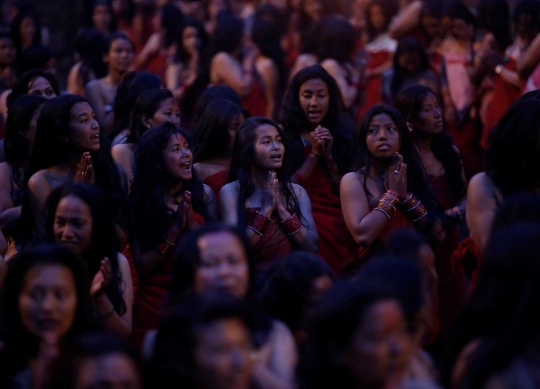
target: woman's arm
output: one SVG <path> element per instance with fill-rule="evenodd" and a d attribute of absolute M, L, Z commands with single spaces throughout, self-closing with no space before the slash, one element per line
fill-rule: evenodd
<path fill-rule="evenodd" d="M 298 352 L 292 335 L 287 327 L 282 323 L 276 320 L 273 324 L 269 340 L 257 353 L 258 361 L 253 372 L 253 379 L 257 388 L 266 389 L 291 389 L 295 388 L 295 378 L 294 373 L 298 358 Z"/>
<path fill-rule="evenodd" d="M 358 86 L 354 84 L 350 86 L 345 77 L 344 72 L 338 62 L 332 59 L 326 59 L 320 64 L 337 82 L 339 86 L 342 96 L 345 107 L 348 108 L 352 106 L 356 100 L 358 93 Z"/>
<path fill-rule="evenodd" d="M 412 30 L 418 26 L 420 22 L 420 17 L 422 12 L 423 6 L 422 1 L 416 0 L 410 3 L 397 14 L 393 19 L 390 24 L 389 29 L 390 36 L 394 39 L 398 39 L 408 34 Z"/>
<path fill-rule="evenodd" d="M 254 58 L 248 57 L 242 66 L 230 55 L 224 52 L 220 52 L 213 57 L 211 63 L 211 84 L 217 84 L 224 83 L 236 91 L 241 97 L 250 94 L 253 80 L 253 62 Z"/>
<path fill-rule="evenodd" d="M 113 309 L 113 305 L 105 293 L 100 294 L 97 298 L 94 299 L 94 308 L 98 315 L 103 316 L 103 325 L 106 330 L 117 334 L 125 339 L 129 338 L 132 328 L 133 285 L 129 264 L 127 258 L 118 252 L 117 258 L 118 260 L 119 270 L 122 280 L 122 296 L 126 306 L 126 310 L 121 316 Z"/>
<path fill-rule="evenodd" d="M 288 235 L 289 238 L 296 247 L 316 253 L 318 249 L 318 241 L 319 239 L 312 213 L 311 203 L 306 191 L 299 185 L 295 184 L 291 184 L 291 189 L 293 193 L 297 198 L 302 216 L 302 220 L 299 221 L 302 223 L 303 228 L 298 231 Z M 280 198 L 278 202 L 277 211 L 281 221 L 285 221 L 294 216 L 289 211 L 286 207 L 284 195 L 280 194 Z"/>
<path fill-rule="evenodd" d="M 349 231 L 358 245 L 365 248 L 369 246 L 380 235 L 387 224 L 389 219 L 381 212 L 374 210 L 370 211 L 369 206 L 368 199 L 362 184 L 363 176 L 355 172 L 344 175 L 340 185 L 340 195 L 343 214 L 345 222 Z"/>
<path fill-rule="evenodd" d="M 525 52 L 520 55 L 517 60 L 517 71 L 522 79 L 527 79 L 536 67 L 540 62 L 540 34 L 537 34 Z"/>
<path fill-rule="evenodd" d="M 12 185 L 12 179 L 11 166 L 6 162 L 0 163 L 0 227 L 3 232 L 7 231 L 19 221 L 21 217 L 21 206 L 15 207 L 11 195 Z"/>
<path fill-rule="evenodd" d="M 276 103 L 276 98 L 275 94 L 278 83 L 279 78 L 279 74 L 275 64 L 271 59 L 267 58 L 258 58 L 255 63 L 257 71 L 261 76 L 264 86 L 264 92 L 266 103 L 266 111 L 265 116 L 272 119 L 274 118 L 274 114 Z"/>
<path fill-rule="evenodd" d="M 469 183 L 467 194 L 466 215 L 467 226 L 470 232 L 470 236 L 476 245 L 479 251 L 483 252 L 488 240 L 495 215 L 497 208 L 497 198 L 496 189 L 490 178 L 483 172 L 474 176 Z"/>
<path fill-rule="evenodd" d="M 208 213 L 215 220 L 217 220 L 217 207 L 218 207 L 214 192 L 213 191 L 208 185 L 204 184 L 203 184 L 205 195 L 204 195 Z"/>
<path fill-rule="evenodd" d="M 50 186 L 46 179 L 43 177 L 43 173 L 39 172 L 31 176 L 28 182 L 28 195 L 30 206 L 31 211 L 33 216 L 35 225 L 38 225 L 40 218 L 40 214 L 47 199 L 51 192 Z"/>

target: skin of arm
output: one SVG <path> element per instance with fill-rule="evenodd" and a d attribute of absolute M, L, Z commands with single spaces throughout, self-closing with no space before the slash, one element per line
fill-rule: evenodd
<path fill-rule="evenodd" d="M 5 232 L 15 225 L 21 218 L 21 206 L 15 207 L 11 196 L 12 179 L 11 166 L 6 162 L 0 163 L 0 227 L 4 233 Z"/>
<path fill-rule="evenodd" d="M 132 327 L 133 286 L 129 264 L 127 258 L 118 252 L 118 257 L 119 270 L 121 275 L 123 288 L 122 295 L 126 305 L 126 310 L 121 317 L 115 310 L 112 315 L 111 315 L 104 319 L 104 326 L 107 330 L 115 333 L 125 339 L 127 339 L 131 333 Z M 94 300 L 94 307 L 99 312 L 105 312 L 109 311 L 112 304 L 106 294 L 102 293 L 98 298 Z"/>
<path fill-rule="evenodd" d="M 467 192 L 466 219 L 471 238 L 475 243 L 479 251 L 483 252 L 489 237 L 491 228 L 497 208 L 497 196 L 496 189 L 490 178 L 483 172 L 474 176 L 470 181 Z"/>
<path fill-rule="evenodd" d="M 159 32 L 154 32 L 150 37 L 140 53 L 136 56 L 134 60 L 133 65 L 135 69 L 142 69 L 148 63 L 151 56 L 159 51 L 161 43 L 161 37 Z"/>
<path fill-rule="evenodd" d="M 68 76 L 67 85 L 67 91 L 71 94 L 75 94 L 85 96 L 85 88 L 81 81 L 80 82 L 79 73 L 81 66 L 81 62 L 78 62 L 71 68 Z"/>
<path fill-rule="evenodd" d="M 114 114 L 112 110 L 108 111 L 105 110 L 105 106 L 107 103 L 104 99 L 101 90 L 100 80 L 94 80 L 89 82 L 85 87 L 86 98 L 87 98 L 96 115 L 99 124 L 101 129 L 108 133 L 112 127 L 113 122 L 114 118 Z"/>
<path fill-rule="evenodd" d="M 394 39 L 398 39 L 402 37 L 418 26 L 420 21 L 420 17 L 422 12 L 423 6 L 422 1 L 416 0 L 410 3 L 396 15 L 391 22 L 389 26 L 389 30 L 390 36 Z"/>
<path fill-rule="evenodd" d="M 213 191 L 208 185 L 204 184 L 203 184 L 205 195 L 205 201 L 209 215 L 214 219 L 217 220 L 217 209 L 218 205 Z"/>
<path fill-rule="evenodd" d="M 123 169 L 124 174 L 127 179 L 128 187 L 129 192 L 131 182 L 133 178 L 133 166 L 132 168 L 133 160 L 133 153 L 131 144 L 119 144 L 112 147 L 111 151 L 112 157 L 115 163 Z"/>
<path fill-rule="evenodd" d="M 261 76 L 264 86 L 264 93 L 266 101 L 266 111 L 265 116 L 269 118 L 273 118 L 275 109 L 276 101 L 275 91 L 278 81 L 279 75 L 276 67 L 274 63 L 271 59 L 263 57 L 259 57 L 255 63 L 256 68 L 258 72 Z"/>
<path fill-rule="evenodd" d="M 522 79 L 527 79 L 534 69 L 540 62 L 540 34 L 538 34 L 532 41 L 528 48 L 523 54 L 518 57 L 517 62 L 517 71 L 519 75 Z"/>
<path fill-rule="evenodd" d="M 363 176 L 356 172 L 352 172 L 344 175 L 340 185 L 340 195 L 344 219 L 348 229 L 358 245 L 361 247 L 367 247 L 379 236 L 388 222 L 388 218 L 381 212 L 375 210 L 369 211 L 369 205 L 367 196 L 362 184 L 363 180 Z"/>
<path fill-rule="evenodd" d="M 245 62 L 243 67 L 239 66 L 236 60 L 229 54 L 224 52 L 220 52 L 213 57 L 211 63 L 211 84 L 218 84 L 223 83 L 229 86 L 241 96 L 247 96 L 251 91 L 253 77 L 251 73 L 251 65 L 253 61 L 252 59 L 250 64 Z M 250 71 L 244 73 L 243 69 Z"/>
<path fill-rule="evenodd" d="M 43 175 L 44 175 L 44 171 L 39 171 L 30 178 L 28 182 L 28 189 L 27 187 L 31 211 L 34 218 L 34 222 L 36 226 L 39 221 L 41 211 L 46 201 L 52 190 L 49 184 Z"/>
<path fill-rule="evenodd" d="M 340 66 L 338 62 L 332 59 L 326 59 L 320 64 L 337 82 L 339 86 L 343 99 L 344 105 L 348 108 L 352 106 L 355 101 L 358 94 L 358 90 L 357 86 L 353 85 L 349 85 Z"/>
<path fill-rule="evenodd" d="M 290 331 L 284 324 L 278 321 L 274 321 L 272 330 L 268 342 L 263 347 L 258 354 L 261 356 L 261 360 L 256 365 L 253 372 L 253 378 L 256 387 L 262 389 L 292 389 L 295 387 L 294 382 L 294 371 L 298 358 L 298 352 L 294 340 Z"/>

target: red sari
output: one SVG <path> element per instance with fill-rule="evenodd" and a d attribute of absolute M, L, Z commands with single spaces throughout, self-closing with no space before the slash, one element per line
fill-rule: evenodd
<path fill-rule="evenodd" d="M 253 248 L 255 253 L 256 267 L 259 269 L 268 267 L 269 265 L 290 253 L 293 249 L 293 248 L 286 234 L 281 227 L 279 223 L 279 218 L 276 214 L 272 215 L 272 220 L 267 227 L 263 237 L 259 241 Z M 246 208 L 246 224 L 249 225 L 261 208 Z"/>
<path fill-rule="evenodd" d="M 143 278 L 139 277 L 137 291 L 134 297 L 133 314 L 133 321 L 131 337 L 131 342 L 136 350 L 140 350 L 145 336 L 148 331 L 157 328 L 160 322 L 165 304 L 173 269 L 173 255 L 170 251 L 162 261 L 145 276 Z M 203 217 L 198 213 L 194 212 L 194 220 L 200 225 L 204 225 L 205 221 Z"/>
<path fill-rule="evenodd" d="M 219 205 L 219 197 L 221 188 L 227 183 L 228 170 L 222 170 L 211 175 L 206 178 L 203 183 L 209 186 L 213 191 L 216 199 Z"/>
<path fill-rule="evenodd" d="M 354 259 L 354 252 L 357 246 L 346 225 L 343 216 L 338 188 L 334 188 L 328 177 L 324 161 L 319 160 L 310 177 L 307 179 L 302 178 L 297 170 L 294 177 L 297 183 L 305 189 L 311 201 L 312 213 L 316 226 L 319 237 L 319 249 L 318 254 L 334 271 L 338 276 L 342 271 L 344 266 Z M 307 158 L 311 150 L 311 145 L 304 147 L 303 156 L 303 161 Z"/>

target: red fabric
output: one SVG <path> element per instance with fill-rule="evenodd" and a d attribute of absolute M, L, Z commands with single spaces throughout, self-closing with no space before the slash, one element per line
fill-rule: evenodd
<path fill-rule="evenodd" d="M 286 234 L 281 227 L 279 223 L 279 216 L 275 215 L 272 215 L 272 220 L 268 225 L 264 233 L 264 235 L 253 248 L 255 253 L 256 263 L 258 269 L 264 268 L 268 266 L 272 263 L 290 253 L 293 248 Z M 256 215 L 256 211 L 260 211 L 260 208 L 248 208 L 246 211 L 246 222 L 249 225 Z"/>
<path fill-rule="evenodd" d="M 342 271 L 344 266 L 355 258 L 351 255 L 356 249 L 357 245 L 347 228 L 343 216 L 338 189 L 334 188 L 328 177 L 324 161 L 320 159 L 313 171 L 309 179 L 303 179 L 298 172 L 295 175 L 296 182 L 305 189 L 311 201 L 312 213 L 316 226 L 319 237 L 319 249 L 318 254 L 334 271 L 338 276 Z M 311 145 L 304 147 L 303 156 L 303 161 L 308 156 L 311 150 Z"/>
<path fill-rule="evenodd" d="M 365 86 L 366 92 L 366 100 L 362 107 L 359 108 L 357 115 L 357 119 L 360 119 L 363 114 L 370 108 L 374 106 L 382 103 L 381 80 L 381 74 L 376 76 L 370 77 Z M 392 53 L 385 51 L 375 52 L 369 53 L 370 57 L 365 69 L 373 69 L 382 65 L 390 59 Z"/>
<path fill-rule="evenodd" d="M 252 116 L 266 116 L 266 112 L 267 104 L 264 92 L 262 81 L 259 76 L 257 72 L 254 70 L 252 86 L 250 93 L 247 95 L 242 97 L 242 106 L 250 112 Z"/>
<path fill-rule="evenodd" d="M 482 170 L 481 152 L 479 143 L 480 141 L 480 136 L 479 131 L 477 131 L 475 120 L 467 118 L 462 127 L 447 125 L 447 132 L 452 137 L 454 145 L 457 147 L 463 159 L 466 176 L 469 178 Z"/>
<path fill-rule="evenodd" d="M 157 53 L 152 56 L 142 70 L 145 70 L 155 74 L 160 78 L 163 84 L 165 83 L 165 74 L 167 66 L 167 57 L 161 53 Z"/>
<path fill-rule="evenodd" d="M 216 200 L 219 205 L 219 196 L 221 188 L 227 183 L 228 170 L 222 170 L 207 177 L 203 182 L 205 184 L 209 186 L 213 190 Z"/>
<path fill-rule="evenodd" d="M 400 210 L 396 210 L 392 215 L 390 219 L 381 233 L 378 238 L 367 247 L 359 247 L 358 252 L 359 265 L 360 265 L 366 262 L 370 255 L 374 253 L 375 251 L 390 234 L 397 230 L 404 228 L 408 228 L 413 229 L 414 225 L 406 217 Z"/>
<path fill-rule="evenodd" d="M 169 283 L 172 275 L 173 265 L 173 257 L 171 251 L 152 271 L 143 278 L 139 278 L 137 293 L 135 294 L 133 310 L 133 324 L 131 338 L 131 342 L 136 350 L 140 350 L 147 331 L 157 328 L 160 322 L 164 306 L 166 300 Z M 194 212 L 194 220 L 201 225 L 205 224 L 204 218 L 196 212 Z"/>
<path fill-rule="evenodd" d="M 133 294 L 135 295 L 137 291 L 138 283 L 138 275 L 136 271 L 136 268 L 134 264 L 132 255 L 129 244 L 127 244 L 122 253 L 125 256 L 128 261 L 130 267 L 130 271 L 132 279 L 133 287 Z"/>
<path fill-rule="evenodd" d="M 456 316 L 464 305 L 465 301 L 465 291 L 461 272 L 454 271 L 452 264 L 452 257 L 453 253 L 459 244 L 459 232 L 456 224 L 448 233 L 448 235 L 445 240 L 441 242 L 434 242 L 432 246 L 435 256 L 435 265 L 438 278 L 438 302 L 440 326 L 440 332 L 444 337 L 450 330 Z M 444 210 L 450 209 L 455 205 L 450 196 L 450 188 L 445 175 L 438 176 L 428 176 L 429 184 L 438 202 Z"/>
<path fill-rule="evenodd" d="M 509 108 L 520 96 L 524 86 L 518 88 L 504 81 L 501 76 L 496 76 L 494 80 L 493 91 L 494 97 L 489 104 L 487 108 L 487 114 L 484 121 L 481 142 L 481 147 L 486 149 L 487 147 L 489 133 L 492 129 L 504 115 Z M 515 59 L 510 58 L 509 62 L 504 65 L 505 68 L 515 72 L 517 69 L 517 63 Z"/>
<path fill-rule="evenodd" d="M 452 264 L 455 269 L 463 274 L 471 280 L 469 286 L 468 295 L 470 295 L 475 289 L 478 279 L 478 270 L 480 266 L 481 258 L 480 253 L 473 240 L 469 237 L 462 241 L 458 247 L 454 252 L 452 258 Z"/>

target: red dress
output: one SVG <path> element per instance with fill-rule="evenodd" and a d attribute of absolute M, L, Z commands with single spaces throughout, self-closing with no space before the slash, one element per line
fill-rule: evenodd
<path fill-rule="evenodd" d="M 264 86 L 261 77 L 254 67 L 253 69 L 253 79 L 250 93 L 247 95 L 242 97 L 242 106 L 250 112 L 252 116 L 266 116 L 267 101 L 264 92 Z"/>
<path fill-rule="evenodd" d="M 279 223 L 279 217 L 276 215 L 272 215 L 272 220 L 267 227 L 263 237 L 259 241 L 253 248 L 255 253 L 256 267 L 259 269 L 267 267 L 272 263 L 290 253 L 293 249 L 293 248 L 286 234 L 281 227 Z M 256 215 L 256 211 L 260 211 L 260 208 L 246 208 L 246 224 L 249 225 Z"/>
<path fill-rule="evenodd" d="M 206 178 L 203 183 L 209 186 L 213 191 L 217 202 L 219 205 L 219 196 L 221 188 L 227 183 L 228 170 L 222 170 L 211 175 Z"/>
<path fill-rule="evenodd" d="M 139 277 L 137 292 L 134 297 L 133 314 L 133 320 L 131 338 L 131 342 L 136 350 L 140 350 L 146 333 L 150 330 L 158 328 L 167 297 L 169 284 L 172 276 L 173 266 L 173 255 L 170 251 L 161 262 L 152 269 L 150 273 L 143 277 Z M 194 212 L 193 219 L 202 226 L 205 222 L 204 218 L 198 213 Z"/>
<path fill-rule="evenodd" d="M 455 271 L 452 262 L 452 256 L 459 244 L 459 232 L 456 224 L 448 233 L 446 239 L 441 242 L 434 242 L 432 246 L 435 256 L 435 266 L 438 278 L 438 302 L 440 326 L 440 331 L 442 335 L 447 334 L 451 327 L 454 321 L 456 316 L 465 303 L 465 293 L 463 281 L 461 273 Z M 455 206 L 449 195 L 450 189 L 445 175 L 435 176 L 428 175 L 428 183 L 441 207 L 445 210 L 449 209 Z"/>
<path fill-rule="evenodd" d="M 318 254 L 334 271 L 338 276 L 342 271 L 344 266 L 354 259 L 354 252 L 357 246 L 346 225 L 343 216 L 338 188 L 334 188 L 328 177 L 325 165 L 323 160 L 319 160 L 310 177 L 307 179 L 302 178 L 297 170 L 295 177 L 296 182 L 305 189 L 310 199 L 312 208 L 312 213 L 316 226 L 319 237 L 319 249 Z M 305 160 L 311 151 L 311 146 L 309 145 L 304 148 L 303 155 L 303 160 Z"/>
<path fill-rule="evenodd" d="M 521 95 L 522 87 L 519 88 L 504 81 L 500 75 L 495 77 L 493 87 L 493 98 L 490 102 L 487 108 L 487 114 L 484 119 L 481 143 L 482 148 L 487 149 L 488 137 L 491 130 L 505 114 L 510 107 Z M 505 68 L 515 72 L 517 69 L 517 61 L 509 57 L 509 62 L 504 65 Z"/>

